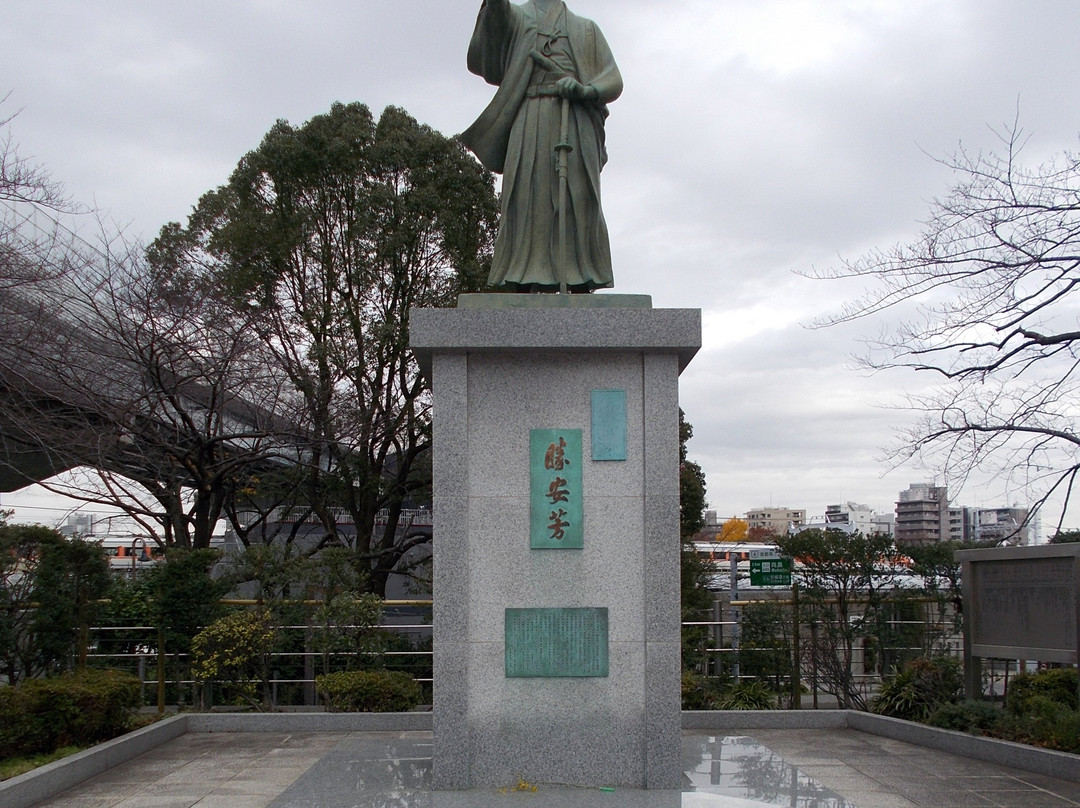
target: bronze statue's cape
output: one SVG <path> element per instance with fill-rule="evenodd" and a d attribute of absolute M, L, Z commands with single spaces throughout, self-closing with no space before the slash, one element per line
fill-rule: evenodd
<path fill-rule="evenodd" d="M 517 112 L 525 96 L 534 64 L 530 52 L 538 46 L 537 14 L 510 14 L 508 18 L 490 10 L 486 0 L 480 10 L 468 52 L 467 62 L 469 70 L 499 88 L 491 102 L 479 117 L 459 138 L 478 158 L 485 167 L 497 173 L 503 173 L 509 135 Z M 602 101 L 613 100 L 621 92 L 622 79 L 609 48 L 592 21 L 576 16 L 561 2 L 556 2 L 540 24 L 552 30 L 563 14 L 568 39 L 579 71 L 578 81 L 596 87 Z M 607 113 L 606 105 L 600 103 L 587 105 L 597 117 L 596 123 L 601 133 Z M 604 153 L 600 164 L 607 161 Z"/>

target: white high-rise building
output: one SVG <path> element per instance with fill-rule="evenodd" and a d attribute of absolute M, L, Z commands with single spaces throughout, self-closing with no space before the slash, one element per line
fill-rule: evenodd
<path fill-rule="evenodd" d="M 827 506 L 825 513 L 826 528 L 830 525 L 847 525 L 850 532 L 858 532 L 864 535 L 870 535 L 876 532 L 874 521 L 874 511 L 870 506 L 849 501 L 843 504 L 831 505 Z"/>

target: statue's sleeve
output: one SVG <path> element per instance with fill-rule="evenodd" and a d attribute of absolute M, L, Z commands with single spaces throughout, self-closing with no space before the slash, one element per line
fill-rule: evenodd
<path fill-rule="evenodd" d="M 606 104 L 615 100 L 621 95 L 623 88 L 623 79 L 604 36 L 596 25 L 592 24 L 588 33 L 591 42 L 592 78 L 588 83 L 597 89 L 600 103 Z"/>
<path fill-rule="evenodd" d="M 484 0 L 480 10 L 468 50 L 467 65 L 470 72 L 482 76 L 489 84 L 498 85 L 502 83 L 508 65 L 513 37 L 515 15 L 521 11 L 507 0 Z"/>

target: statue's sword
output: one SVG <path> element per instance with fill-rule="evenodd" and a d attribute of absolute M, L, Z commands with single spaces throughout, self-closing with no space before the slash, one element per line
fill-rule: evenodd
<path fill-rule="evenodd" d="M 568 193 L 568 155 L 574 149 L 569 142 L 569 121 L 570 99 L 564 96 L 561 100 L 561 119 L 560 142 L 553 148 L 559 183 L 559 201 L 558 218 L 559 240 L 558 275 L 560 293 L 567 293 L 568 258 L 567 219 Z M 531 50 L 530 56 L 536 64 L 550 72 L 557 73 L 564 72 L 553 61 L 536 50 Z"/>

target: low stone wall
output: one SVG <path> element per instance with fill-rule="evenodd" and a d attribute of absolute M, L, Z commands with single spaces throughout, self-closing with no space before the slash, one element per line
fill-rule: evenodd
<path fill-rule="evenodd" d="M 796 729 L 847 728 L 961 756 L 1024 770 L 1069 781 L 1080 782 L 1080 756 L 1007 741 L 981 737 L 860 711 L 846 710 L 799 710 L 795 711 L 702 711 L 682 712 L 682 726 L 684 730 L 713 731 L 720 733 L 751 731 L 755 729 Z"/>
<path fill-rule="evenodd" d="M 432 731 L 433 714 L 429 711 L 402 713 L 335 713 L 321 712 L 299 713 L 288 712 L 278 713 L 191 713 L 186 715 L 188 732 L 203 733 L 240 732 L 339 732 Z"/>
<path fill-rule="evenodd" d="M 847 723 L 848 727 L 858 731 L 882 736 L 949 753 L 1024 770 L 1069 781 L 1080 782 L 1080 756 L 1068 753 L 1043 749 L 1018 743 L 970 735 L 955 731 L 939 729 L 920 724 L 863 712 L 849 711 Z"/>
<path fill-rule="evenodd" d="M 843 728 L 848 726 L 848 710 L 778 710 L 748 711 L 683 711 L 681 725 L 683 730 L 701 730 L 722 732 L 758 729 L 806 729 Z"/>
<path fill-rule="evenodd" d="M 189 732 L 202 733 L 243 732 L 337 732 L 432 731 L 432 714 L 428 712 L 411 713 L 194 713 L 178 715 L 1 783 L 0 804 L 4 808 L 27 808 Z M 756 729 L 825 729 L 848 728 L 954 754 L 1080 783 L 1080 756 L 975 736 L 862 712 L 843 710 L 802 710 L 798 711 L 694 711 L 681 713 L 682 729 L 721 733 L 750 732 Z"/>
<path fill-rule="evenodd" d="M 26 808 L 75 786 L 88 779 L 127 762 L 156 747 L 183 735 L 188 731 L 188 716 L 180 715 L 159 722 L 0 783 L 0 806 L 7 808 Z"/>
<path fill-rule="evenodd" d="M 432 731 L 432 716 L 430 712 L 403 713 L 200 713 L 180 714 L 0 783 L 0 805 L 4 808 L 27 808 L 153 749 L 186 733 L 263 732 L 340 732 Z"/>

